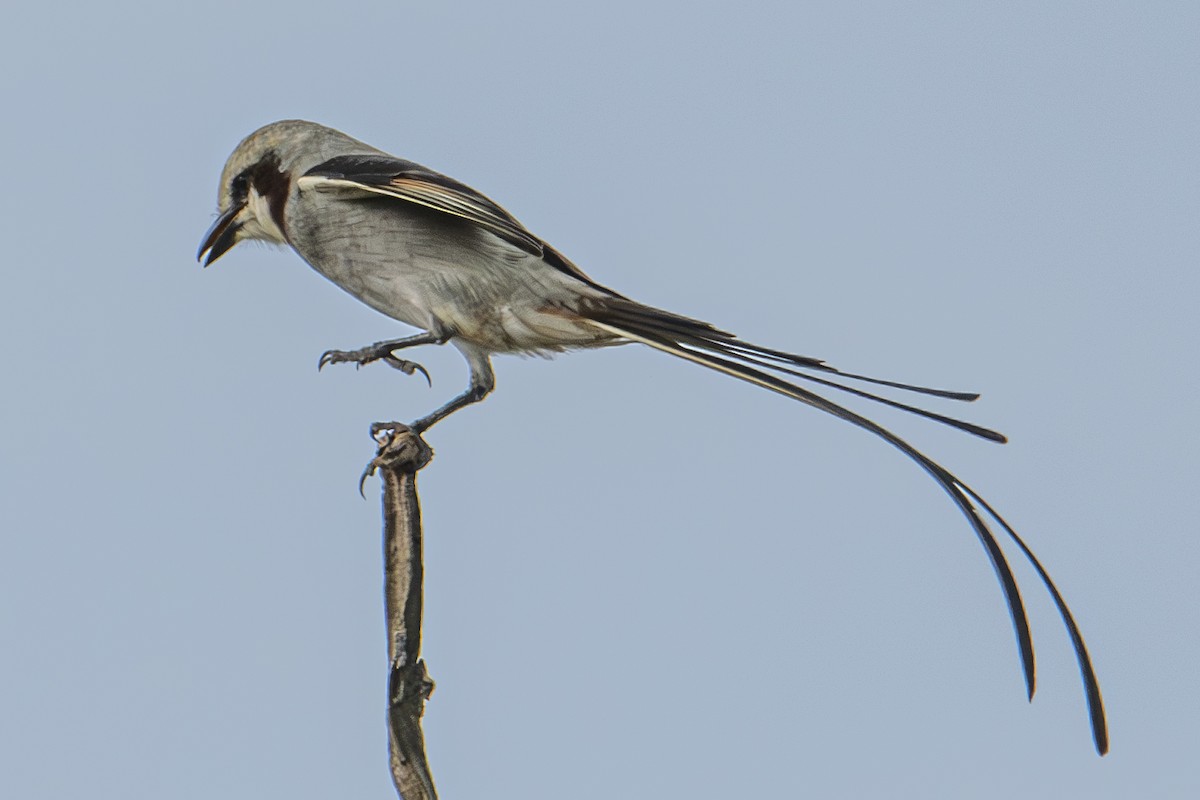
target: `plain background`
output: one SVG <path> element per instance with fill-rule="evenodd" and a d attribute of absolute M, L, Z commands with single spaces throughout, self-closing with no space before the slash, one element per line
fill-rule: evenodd
<path fill-rule="evenodd" d="M 868 409 L 980 490 L 1033 544 L 1073 605 L 1095 657 L 1111 720 L 1112 755 L 1096 758 L 1068 639 L 1034 573 L 1018 564 L 1039 653 L 1039 695 L 1027 705 L 1008 617 L 984 553 L 954 506 L 913 463 L 871 436 L 792 402 L 633 346 L 545 360 L 499 359 L 497 394 L 429 433 L 438 456 L 420 478 L 428 536 L 425 656 L 438 686 L 425 715 L 431 765 L 444 798 L 1012 797 L 1193 797 L 1200 793 L 1196 319 L 1200 164 L 1200 14 L 1188 3 L 843 4 L 211 3 L 184 5 L 87 4 L 9 8 L 0 38 L 4 158 L 0 516 L 0 792 L 11 798 L 392 798 L 386 763 L 378 499 L 355 492 L 371 420 L 416 417 L 461 389 L 466 369 L 448 347 L 413 354 L 433 372 L 434 388 L 385 368 L 315 370 L 318 354 L 410 332 L 335 290 L 289 252 L 243 245 L 205 272 L 194 261 L 224 159 L 243 135 L 276 118 L 308 117 L 457 177 L 495 198 L 601 281 L 624 293 L 856 371 L 984 393 L 975 406 L 934 405 L 1009 433 L 1001 448 L 886 409 Z"/>

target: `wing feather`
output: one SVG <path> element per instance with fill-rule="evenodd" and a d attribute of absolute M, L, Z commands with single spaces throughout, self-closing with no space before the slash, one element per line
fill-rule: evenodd
<path fill-rule="evenodd" d="M 545 245 L 498 204 L 462 183 L 410 161 L 384 156 L 339 156 L 308 170 L 300 180 L 301 189 L 350 189 L 392 197 L 466 220 L 481 227 L 530 255 L 542 258 Z"/>
<path fill-rule="evenodd" d="M 597 283 L 567 258 L 533 234 L 497 203 L 463 183 L 411 161 L 384 155 L 350 155 L 333 158 L 307 171 L 297 182 L 301 189 L 353 191 L 385 196 L 417 205 L 464 220 L 476 225 L 531 256 L 541 258 L 555 269 L 619 299 L 619 294 Z"/>

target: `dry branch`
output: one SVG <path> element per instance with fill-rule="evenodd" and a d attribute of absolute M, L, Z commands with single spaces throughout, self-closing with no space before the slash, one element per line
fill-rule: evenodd
<path fill-rule="evenodd" d="M 388 720 L 391 770 L 394 784 L 402 800 L 436 800 L 436 793 L 426 758 L 421 721 L 425 703 L 434 686 L 420 657 L 423 592 L 423 535 L 416 485 L 416 473 L 430 461 L 433 452 L 420 436 L 404 428 L 385 432 L 377 439 L 378 449 L 363 478 L 378 471 L 382 477 L 384 580 L 389 669 L 388 690 Z"/>

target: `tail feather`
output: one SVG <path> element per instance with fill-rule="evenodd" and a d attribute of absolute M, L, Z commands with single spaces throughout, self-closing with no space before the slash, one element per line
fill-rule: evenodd
<path fill-rule="evenodd" d="M 791 369 L 796 367 L 834 373 L 847 378 L 864 379 L 832 369 L 819 360 L 772 350 L 745 343 L 709 324 L 621 300 L 620 305 L 588 314 L 592 325 L 612 335 L 637 342 L 802 402 L 871 432 L 904 453 L 932 477 L 964 514 L 986 551 L 1003 590 L 1015 632 L 1029 699 L 1035 691 L 1035 665 L 1033 645 L 1023 601 L 1010 565 L 976 504 L 1001 527 L 1028 559 L 1052 597 L 1070 635 L 1083 680 L 1094 742 L 1100 755 L 1108 750 L 1107 727 L 1098 682 L 1080 631 L 1066 603 L 1039 560 L 1015 531 L 978 493 L 940 465 L 882 426 L 820 395 L 763 370 L 780 372 L 912 412 L 1000 443 L 1006 439 L 994 431 L 897 402 Z M 977 395 L 945 392 L 866 378 L 870 382 L 956 399 L 974 399 Z"/>
<path fill-rule="evenodd" d="M 814 383 L 832 388 L 937 421 L 963 431 L 997 443 L 1007 443 L 1007 437 L 996 431 L 975 424 L 896 401 L 822 378 L 813 375 L 809 375 L 787 367 L 765 363 L 760 358 L 740 352 L 741 349 L 718 343 L 708 344 L 705 349 L 726 355 L 738 361 L 794 376 Z M 847 377 L 844 373 L 837 373 Z"/>
<path fill-rule="evenodd" d="M 869 383 L 942 398 L 966 402 L 972 402 L 979 399 L 979 393 L 955 391 L 926 387 L 847 372 L 820 362 L 820 366 L 814 368 L 830 372 L 842 377 Z M 809 360 L 805 357 L 771 349 L 733 339 L 727 344 L 736 350 L 773 361 L 804 366 L 803 362 Z M 800 373 L 790 373 L 803 377 Z"/>
<path fill-rule="evenodd" d="M 740 340 L 733 334 L 719 329 L 708 323 L 624 300 L 620 299 L 606 302 L 603 307 L 592 312 L 596 319 L 645 333 L 654 333 L 670 340 L 706 349 L 716 346 L 728 349 L 730 355 L 739 359 L 749 357 L 785 364 L 797 368 L 829 373 L 844 378 L 957 401 L 971 402 L 980 398 L 978 393 L 955 391 L 921 386 L 842 371 L 825 363 L 820 359 L 765 347 Z M 810 376 L 759 362 L 768 369 L 779 369 L 801 378 L 812 379 Z M 844 391 L 850 390 L 838 384 L 825 384 Z"/>

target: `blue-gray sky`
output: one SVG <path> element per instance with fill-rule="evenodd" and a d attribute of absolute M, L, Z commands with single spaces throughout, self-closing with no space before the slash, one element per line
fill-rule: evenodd
<path fill-rule="evenodd" d="M 276 118 L 308 117 L 459 178 L 494 197 L 600 281 L 632 296 L 855 371 L 984 393 L 965 414 L 1012 437 L 1002 448 L 888 410 L 869 410 L 981 490 L 1033 544 L 1073 605 L 1094 655 L 1111 718 L 1112 755 L 1095 757 L 1067 636 L 1030 569 L 1019 566 L 1039 654 L 1039 695 L 1027 705 L 1007 613 L 984 553 L 954 506 L 914 464 L 870 435 L 784 399 L 630 346 L 542 361 L 500 358 L 496 396 L 430 432 L 437 457 L 421 479 L 427 529 L 426 657 L 438 687 L 425 716 L 432 770 L 445 798 L 1196 796 L 1200 608 L 1195 398 L 1200 197 L 1200 12 L 1186 3 L 845 4 L 277 3 L 214 2 L 173 8 L 23 6 L 9 11 L 1 38 L 4 257 L 0 537 L 0 765 L 6 796 L 26 798 L 387 798 L 378 506 L 355 493 L 372 419 L 418 416 L 460 389 L 466 369 L 450 349 L 421 352 L 435 388 L 384 368 L 315 370 L 317 355 L 406 332 L 323 281 L 292 253 L 243 245 L 205 272 L 193 260 L 225 157 L 243 135 Z"/>

